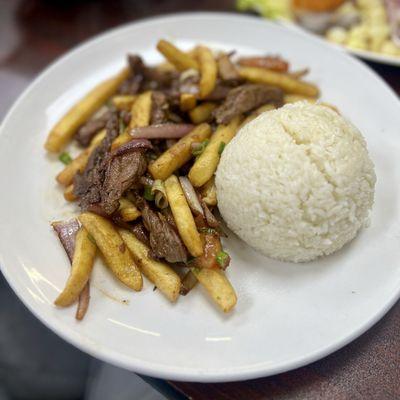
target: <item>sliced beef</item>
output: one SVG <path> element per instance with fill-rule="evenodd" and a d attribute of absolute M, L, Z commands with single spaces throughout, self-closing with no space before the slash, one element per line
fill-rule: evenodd
<path fill-rule="evenodd" d="M 240 76 L 235 66 L 230 59 L 229 55 L 227 54 L 223 54 L 218 57 L 217 63 L 218 61 L 218 70 L 220 78 L 224 81 L 236 81 L 240 80 Z"/>
<path fill-rule="evenodd" d="M 214 113 L 217 123 L 226 124 L 230 122 L 235 116 L 240 115 L 268 103 L 273 103 L 277 106 L 281 106 L 283 101 L 283 94 L 282 90 L 276 87 L 260 84 L 245 84 L 231 90 L 223 104 L 216 109 Z"/>
<path fill-rule="evenodd" d="M 232 89 L 232 87 L 219 83 L 217 83 L 214 89 L 204 100 L 209 101 L 214 101 L 219 102 L 225 100 L 229 93 Z"/>
<path fill-rule="evenodd" d="M 179 73 L 172 71 L 160 71 L 155 68 L 151 68 L 147 67 L 144 72 L 145 79 L 144 86 L 143 90 L 157 90 L 164 91 L 170 88 L 173 81 L 179 78 Z"/>
<path fill-rule="evenodd" d="M 75 137 L 79 144 L 85 147 L 89 145 L 92 139 L 96 134 L 98 132 L 106 126 L 107 122 L 111 115 L 111 111 L 106 111 L 101 115 L 97 118 L 92 119 L 90 120 L 80 127 Z"/>
<path fill-rule="evenodd" d="M 151 121 L 151 125 L 155 125 L 162 124 L 168 121 L 168 116 L 169 106 L 167 96 L 163 92 L 159 91 L 153 91 L 152 94 L 152 102 Z"/>
<path fill-rule="evenodd" d="M 141 241 L 143 243 L 150 247 L 150 242 L 149 235 L 143 223 L 142 222 L 138 222 L 133 225 L 130 226 L 130 229 L 137 239 Z"/>
<path fill-rule="evenodd" d="M 129 189 L 145 172 L 147 168 L 147 162 L 143 152 L 139 150 L 117 156 L 110 155 L 106 164 L 106 169 L 104 181 L 101 191 L 101 208 L 109 215 L 116 211 L 119 205 L 119 200 L 127 189 Z"/>
<path fill-rule="evenodd" d="M 134 95 L 138 93 L 141 89 L 144 79 L 145 79 L 144 74 L 146 68 L 144 64 L 142 59 L 137 55 L 128 55 L 128 63 L 132 72 L 132 76 L 125 80 L 119 89 L 119 94 L 130 95 Z"/>
<path fill-rule="evenodd" d="M 106 126 L 107 131 L 106 136 L 96 149 L 94 150 L 89 158 L 87 165 L 83 173 L 77 173 L 74 179 L 74 193 L 80 200 L 80 207 L 84 210 L 88 210 L 91 205 L 101 202 L 101 192 L 106 170 L 105 159 L 110 150 L 112 142 L 119 135 L 119 126 L 117 113 L 113 112 Z"/>
<path fill-rule="evenodd" d="M 144 153 L 151 145 L 150 141 L 138 140 L 133 143 L 128 143 L 112 153 L 110 151 L 111 145 L 113 141 L 118 135 L 119 124 L 117 114 L 113 113 L 107 125 L 107 133 L 105 138 L 101 143 L 94 151 L 90 157 L 86 168 L 83 174 L 77 174 L 74 181 L 74 193 L 79 197 L 81 210 L 89 210 L 104 215 L 110 215 L 119 207 L 119 200 L 125 191 L 131 187 L 145 172 L 147 168 L 147 162 Z"/>
<path fill-rule="evenodd" d="M 179 235 L 174 228 L 161 213 L 151 210 L 147 203 L 142 204 L 142 216 L 145 227 L 150 233 L 150 244 L 152 251 L 157 258 L 164 258 L 169 262 L 173 263 L 180 262 L 186 262 L 188 256 L 187 251 Z"/>

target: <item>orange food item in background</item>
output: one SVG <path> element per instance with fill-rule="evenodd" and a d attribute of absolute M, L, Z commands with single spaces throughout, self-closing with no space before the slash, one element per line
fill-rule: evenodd
<path fill-rule="evenodd" d="M 343 1 L 345 0 L 293 0 L 293 4 L 296 9 L 300 9 L 305 10 L 317 12 L 331 11 L 335 9 L 345 2 Z"/>

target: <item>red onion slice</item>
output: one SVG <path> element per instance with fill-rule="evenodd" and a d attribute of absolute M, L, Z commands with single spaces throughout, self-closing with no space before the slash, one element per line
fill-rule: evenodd
<path fill-rule="evenodd" d="M 179 179 L 185 196 L 188 203 L 191 209 L 196 216 L 201 214 L 204 218 L 204 212 L 196 193 L 191 183 L 187 177 L 180 176 Z"/>
<path fill-rule="evenodd" d="M 67 254 L 71 264 L 72 263 L 75 247 L 76 235 L 80 228 L 80 222 L 76 219 L 72 219 L 68 221 L 61 221 L 53 222 L 52 225 L 53 228 L 56 232 Z M 77 311 L 75 316 L 77 320 L 82 320 L 85 315 L 89 305 L 90 295 L 90 290 L 89 281 L 85 286 L 79 296 L 78 303 Z"/>
<path fill-rule="evenodd" d="M 61 221 L 53 222 L 52 225 L 53 228 L 56 232 L 66 252 L 71 263 L 72 263 L 75 246 L 75 241 L 77 232 L 80 228 L 80 224 L 77 219 L 73 219 L 68 221 Z"/>
<path fill-rule="evenodd" d="M 150 126 L 134 128 L 130 131 L 130 135 L 135 138 L 154 139 L 173 139 L 180 138 L 184 136 L 190 132 L 194 127 L 192 124 L 181 124 L 165 123 L 167 124 L 150 125 Z"/>
<path fill-rule="evenodd" d="M 205 202 L 202 199 L 201 204 L 201 205 L 204 211 L 204 215 L 207 223 L 210 227 L 215 228 L 219 228 L 220 224 L 219 222 L 213 214 L 209 209 Z"/>

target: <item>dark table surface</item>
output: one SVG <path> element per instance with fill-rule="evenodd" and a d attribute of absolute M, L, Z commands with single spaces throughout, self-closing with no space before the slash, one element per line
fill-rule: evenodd
<path fill-rule="evenodd" d="M 21 90 L 48 64 L 77 44 L 90 37 L 120 24 L 157 14 L 197 10 L 230 11 L 234 10 L 234 2 L 230 0 L 149 0 L 78 1 L 0 0 L 0 116 L 4 114 Z M 294 371 L 267 378 L 243 382 L 208 384 L 173 382 L 167 382 L 183 395 L 193 399 L 376 399 L 400 399 L 400 304 L 398 303 L 378 324 L 354 342 L 334 354 L 308 366 Z M 394 67 L 369 64 L 379 74 L 400 94 L 400 69 Z"/>

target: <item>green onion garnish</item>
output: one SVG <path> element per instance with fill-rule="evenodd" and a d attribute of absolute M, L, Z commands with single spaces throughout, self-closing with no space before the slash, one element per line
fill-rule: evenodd
<path fill-rule="evenodd" d="M 93 236 L 89 233 L 88 233 L 87 237 L 92 243 L 96 245 L 96 242 Z"/>
<path fill-rule="evenodd" d="M 153 201 L 154 199 L 154 194 L 152 192 L 152 186 L 150 185 L 145 185 L 144 190 L 144 195 L 143 195 L 145 199 L 149 201 Z"/>
<path fill-rule="evenodd" d="M 59 160 L 66 165 L 70 164 L 72 162 L 72 158 L 68 152 L 64 152 L 59 155 Z"/>
<path fill-rule="evenodd" d="M 198 145 L 192 149 L 192 154 L 197 157 L 198 156 L 202 154 L 207 145 L 208 145 L 209 141 L 210 140 L 206 139 L 200 143 L 196 144 Z"/>
<path fill-rule="evenodd" d="M 230 257 L 228 253 L 224 251 L 221 251 L 217 253 L 216 258 L 217 263 L 219 264 L 222 269 L 226 268 L 228 262 Z"/>
<path fill-rule="evenodd" d="M 218 153 L 220 156 L 224 150 L 225 146 L 226 146 L 225 142 L 221 142 L 219 146 Z"/>
<path fill-rule="evenodd" d="M 215 234 L 217 232 L 214 228 L 204 227 L 202 228 L 200 228 L 199 231 L 201 233 L 211 234 Z"/>
<path fill-rule="evenodd" d="M 122 134 L 125 130 L 126 129 L 126 125 L 121 117 L 119 120 L 119 134 Z"/>

